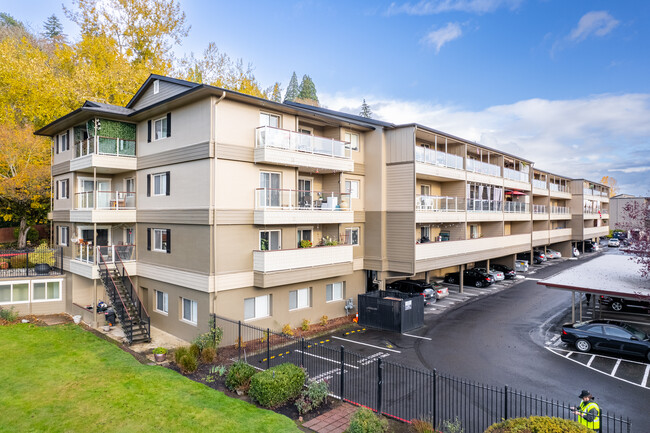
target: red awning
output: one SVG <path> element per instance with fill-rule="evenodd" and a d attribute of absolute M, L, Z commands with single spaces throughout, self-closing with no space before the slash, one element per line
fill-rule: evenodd
<path fill-rule="evenodd" d="M 518 195 L 526 195 L 526 193 L 514 190 L 506 190 L 505 194 Z"/>

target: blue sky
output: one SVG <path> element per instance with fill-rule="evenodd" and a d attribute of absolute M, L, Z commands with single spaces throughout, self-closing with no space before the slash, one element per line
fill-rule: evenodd
<path fill-rule="evenodd" d="M 537 167 L 564 175 L 599 181 L 605 174 L 616 178 L 623 193 L 650 195 L 650 1 L 528 0 L 339 1 L 335 0 L 275 1 L 180 1 L 192 28 L 189 36 L 176 51 L 179 58 L 191 51 L 199 55 L 211 40 L 225 53 L 253 64 L 256 77 L 266 87 L 279 80 L 285 89 L 292 72 L 310 75 L 316 84 L 321 104 L 333 109 L 357 113 L 363 97 L 370 104 L 376 118 L 398 123 L 417 122 L 533 160 Z M 0 9 L 38 29 L 47 16 L 54 13 L 64 20 L 65 32 L 74 39 L 78 29 L 64 18 L 59 1 L 3 1 Z"/>

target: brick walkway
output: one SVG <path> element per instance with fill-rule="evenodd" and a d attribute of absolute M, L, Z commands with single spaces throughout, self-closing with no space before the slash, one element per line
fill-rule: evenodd
<path fill-rule="evenodd" d="M 351 415 L 355 412 L 358 408 L 350 404 L 344 403 L 336 408 L 309 421 L 303 424 L 303 426 L 311 429 L 318 433 L 342 433 L 348 428 Z"/>

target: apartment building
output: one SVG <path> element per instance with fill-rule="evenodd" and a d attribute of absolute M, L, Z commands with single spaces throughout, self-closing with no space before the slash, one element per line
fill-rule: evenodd
<path fill-rule="evenodd" d="M 53 138 L 53 241 L 64 249 L 64 310 L 83 316 L 88 323 L 103 324 L 102 320 L 86 307 L 119 292 L 132 287 L 133 302 L 148 324 L 188 340 L 207 329 L 210 312 L 276 330 L 286 324 L 297 326 L 305 319 L 316 323 L 324 314 L 330 318 L 346 315 L 349 298 L 356 307 L 357 295 L 403 277 L 439 278 L 449 271 L 493 261 L 512 265 L 516 253 L 550 245 L 569 251 L 572 240 L 598 236 L 608 227 L 602 213 L 607 206 L 606 195 L 588 199 L 600 205 L 601 215 L 583 214 L 587 201 L 582 183 L 595 186 L 590 191 L 607 191 L 603 185 L 579 181 L 537 170 L 531 161 L 474 143 L 418 124 L 398 125 L 297 103 L 282 104 L 206 85 L 152 75 L 124 108 L 91 101 L 36 132 Z"/>
<path fill-rule="evenodd" d="M 571 223 L 574 243 L 583 242 L 587 240 L 596 240 L 601 236 L 605 236 L 609 235 L 609 187 L 599 183 L 583 179 L 574 179 L 571 183 L 571 190 L 572 196 L 571 207 L 572 219 Z"/>

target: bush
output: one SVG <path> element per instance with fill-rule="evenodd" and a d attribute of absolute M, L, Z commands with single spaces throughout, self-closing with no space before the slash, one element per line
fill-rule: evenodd
<path fill-rule="evenodd" d="M 216 354 L 216 349 L 211 347 L 205 347 L 201 352 L 201 362 L 206 364 L 210 364 L 214 361 Z"/>
<path fill-rule="evenodd" d="M 193 343 L 189 347 L 189 354 L 193 356 L 195 360 L 198 360 L 199 359 L 201 354 L 201 350 L 198 345 Z"/>
<path fill-rule="evenodd" d="M 308 331 L 310 326 L 310 321 L 307 319 L 303 319 L 301 327 L 302 332 L 303 331 Z"/>
<path fill-rule="evenodd" d="M 37 230 L 33 228 L 29 228 L 27 234 L 26 240 L 32 243 L 34 243 L 38 242 L 40 236 L 38 231 Z M 19 235 L 19 231 L 20 229 L 18 227 L 13 230 L 14 237 L 17 241 Z"/>
<path fill-rule="evenodd" d="M 192 373 L 196 371 L 198 366 L 197 359 L 190 353 L 189 353 L 182 356 L 178 365 L 182 373 L 185 374 Z"/>
<path fill-rule="evenodd" d="M 411 421 L 411 430 L 415 432 L 416 433 L 435 433 L 435 431 L 431 423 L 427 422 L 426 420 L 418 419 L 414 419 L 412 420 Z"/>
<path fill-rule="evenodd" d="M 326 381 L 310 381 L 306 389 L 303 389 L 301 395 L 296 402 L 296 407 L 301 415 L 315 409 L 326 401 L 328 394 L 328 389 Z"/>
<path fill-rule="evenodd" d="M 299 395 L 304 385 L 306 378 L 306 374 L 305 370 L 290 363 L 285 363 L 254 375 L 251 379 L 249 395 L 262 406 L 268 408 L 273 408 L 278 407 L 295 398 Z"/>
<path fill-rule="evenodd" d="M 189 348 L 187 347 L 181 347 L 176 349 L 174 354 L 175 360 L 176 365 L 180 365 L 180 362 L 181 358 L 188 354 L 189 354 Z"/>
<path fill-rule="evenodd" d="M 322 326 L 326 326 L 328 323 L 328 317 L 327 315 L 323 315 L 320 320 L 320 325 Z"/>
<path fill-rule="evenodd" d="M 18 320 L 17 319 L 19 315 L 18 313 L 12 305 L 9 309 L 0 307 L 0 318 L 1 318 L 9 322 L 14 322 L 12 321 Z"/>
<path fill-rule="evenodd" d="M 494 424 L 487 429 L 484 433 L 510 433 L 519 432 L 542 433 L 593 433 L 593 431 L 575 421 L 552 417 L 544 417 L 534 416 L 529 418 L 515 418 Z"/>
<path fill-rule="evenodd" d="M 460 419 L 456 416 L 453 421 L 449 420 L 443 420 L 442 425 L 442 432 L 445 433 L 463 433 L 464 431 L 462 427 L 462 423 Z"/>
<path fill-rule="evenodd" d="M 50 266 L 54 266 L 55 262 L 55 254 L 54 250 L 48 247 L 44 242 L 43 244 L 39 245 L 31 255 L 30 253 L 30 261 L 32 261 L 36 264 L 43 263 L 47 264 Z"/>
<path fill-rule="evenodd" d="M 25 268 L 27 264 L 27 254 L 23 253 L 21 253 L 10 258 L 10 264 L 12 268 Z M 34 267 L 36 263 L 34 261 L 30 260 L 29 261 L 29 268 Z"/>
<path fill-rule="evenodd" d="M 209 331 L 198 336 L 191 342 L 197 345 L 201 351 L 206 348 L 210 347 L 216 350 L 219 345 L 221 341 L 223 336 L 223 332 L 222 328 L 216 326 L 215 321 L 213 316 L 211 316 L 209 326 Z"/>
<path fill-rule="evenodd" d="M 257 371 L 251 366 L 242 361 L 238 361 L 231 366 L 226 377 L 226 385 L 229 389 L 234 391 L 238 390 L 247 391 L 250 386 L 251 378 Z"/>
<path fill-rule="evenodd" d="M 377 416 L 369 409 L 365 408 L 361 408 L 352 415 L 349 427 L 346 431 L 348 433 L 383 433 L 388 431 L 388 423 L 386 419 Z"/>
<path fill-rule="evenodd" d="M 285 324 L 282 329 L 282 333 L 288 336 L 293 336 L 294 334 L 290 324 Z"/>

